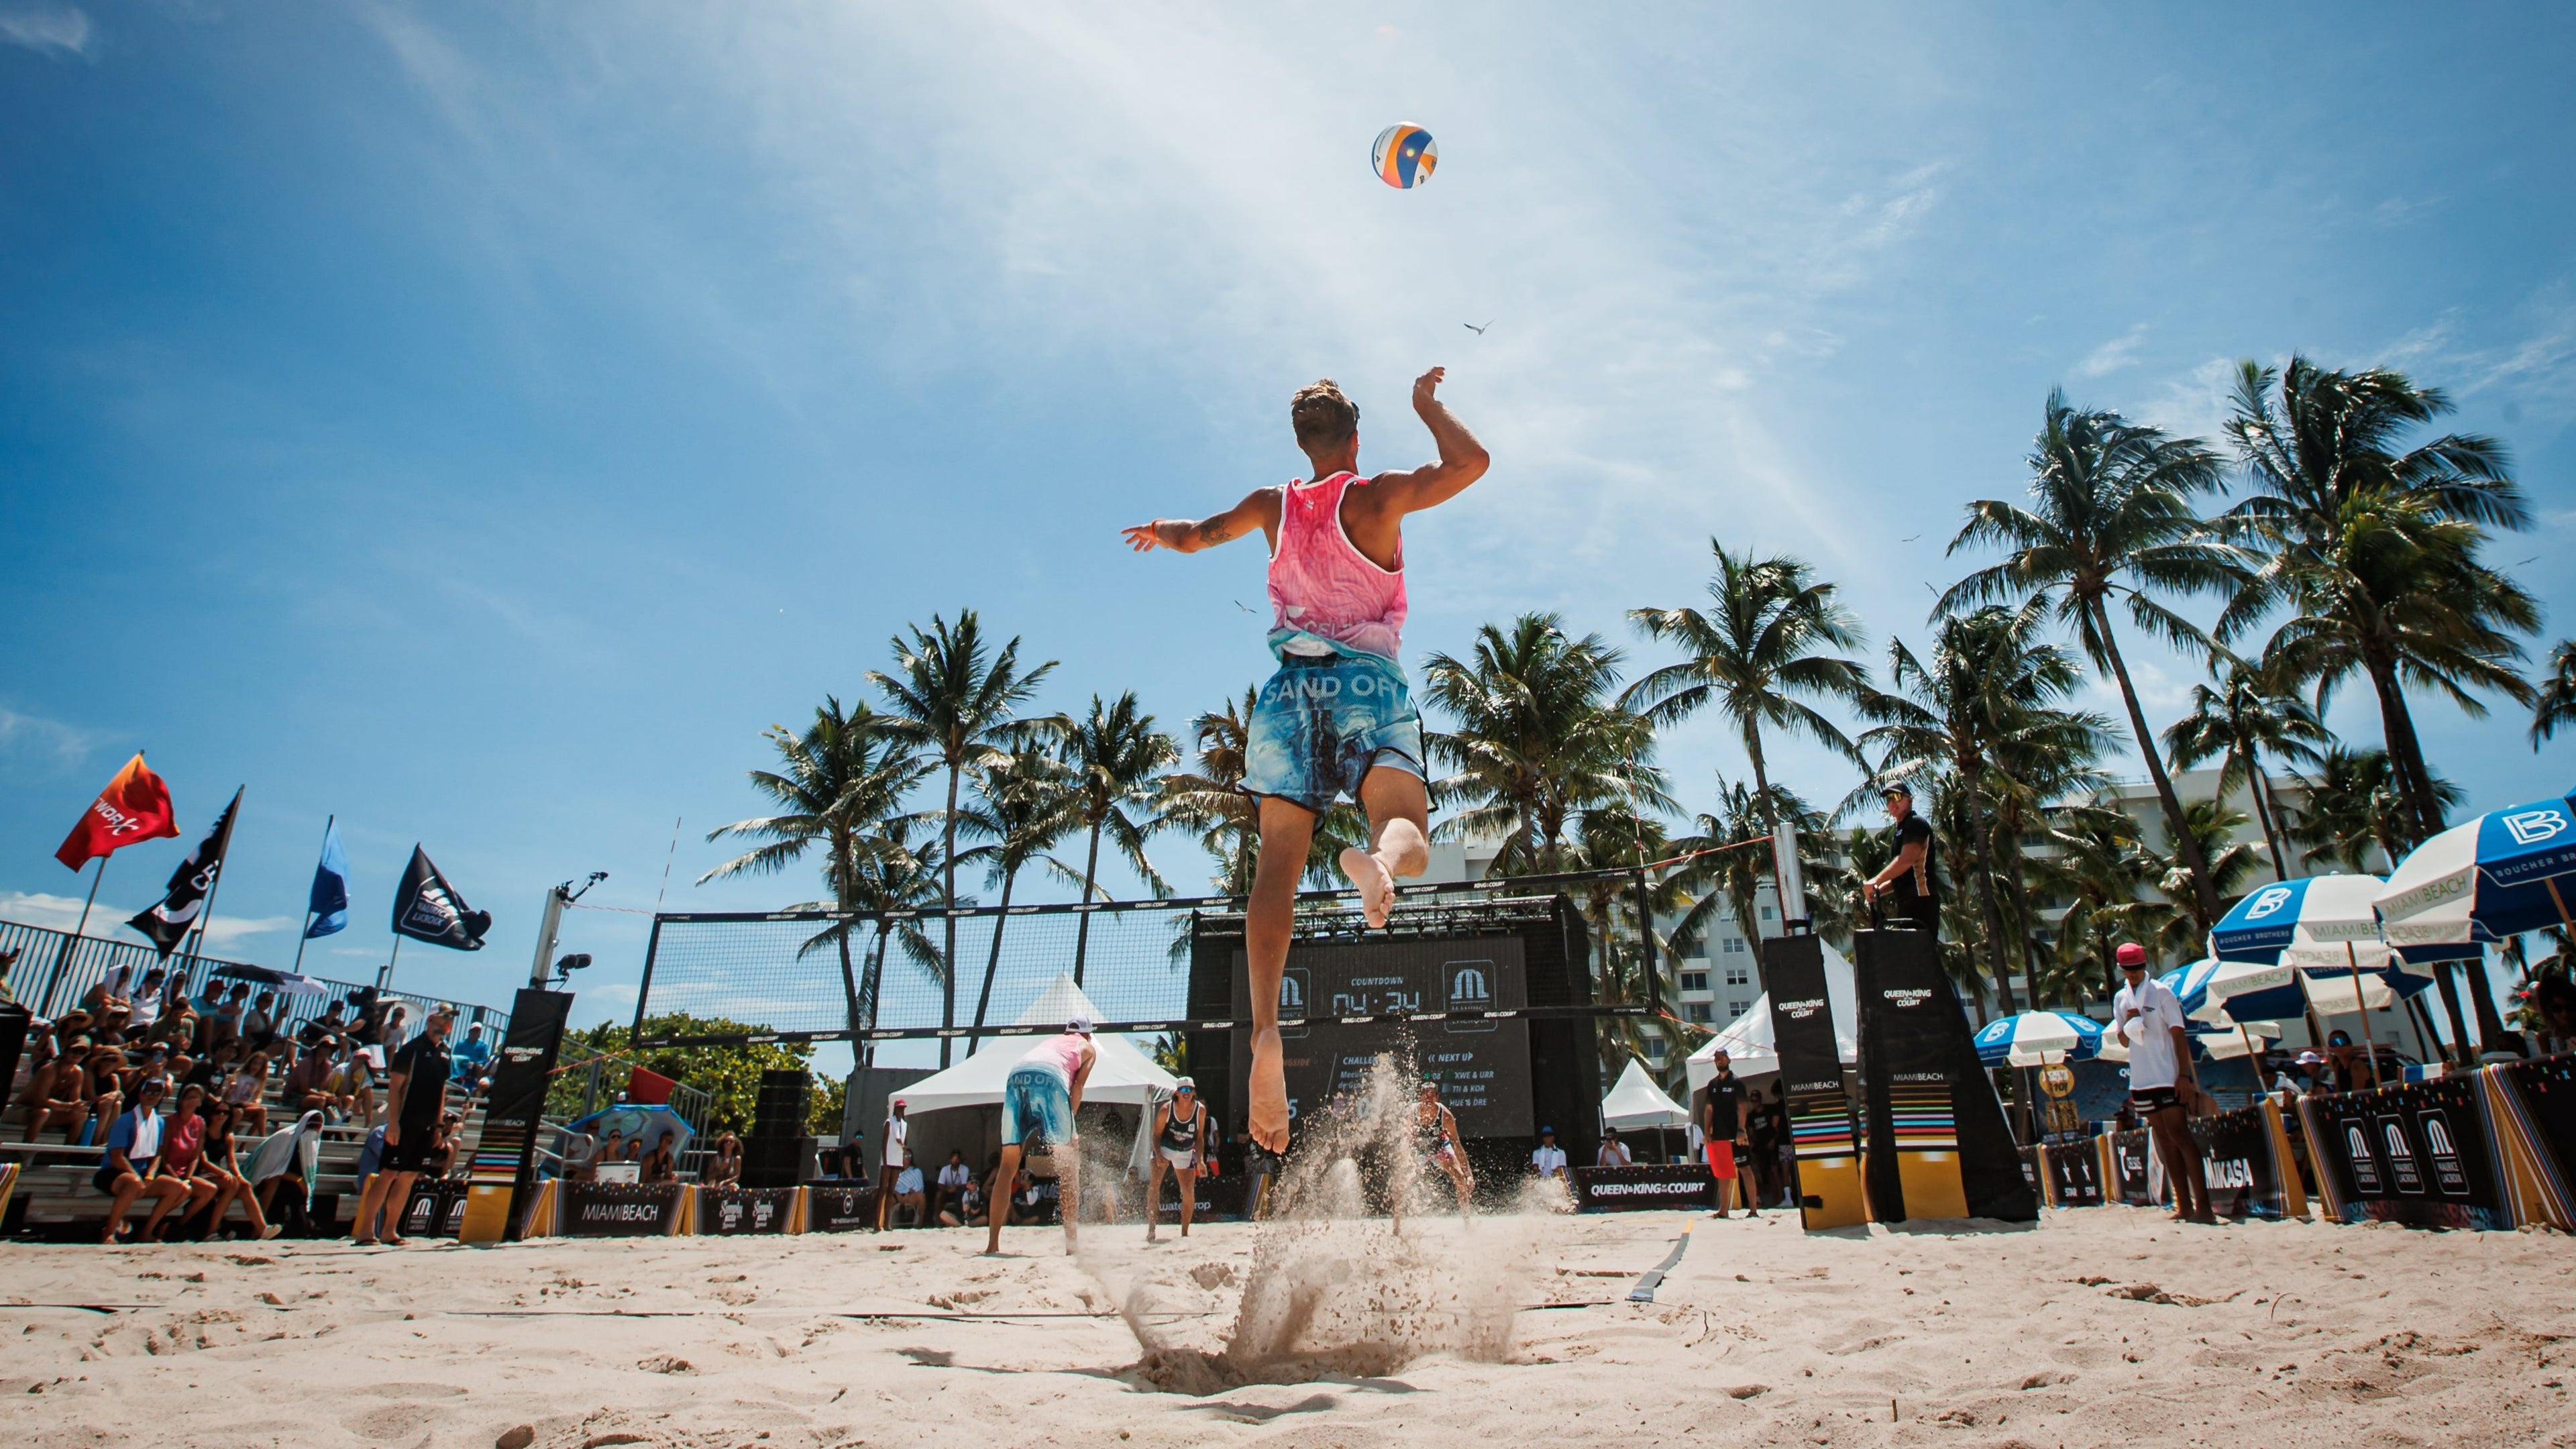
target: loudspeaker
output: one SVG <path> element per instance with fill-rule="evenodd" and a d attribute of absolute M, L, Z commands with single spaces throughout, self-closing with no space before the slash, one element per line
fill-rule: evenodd
<path fill-rule="evenodd" d="M 803 1133 L 812 1078 L 803 1069 L 763 1071 L 757 1091 L 751 1138 L 758 1140 L 794 1138 Z"/>
<path fill-rule="evenodd" d="M 813 1177 L 816 1158 L 816 1138 L 809 1136 L 779 1137 L 756 1136 L 745 1143 L 744 1166 L 741 1181 L 745 1188 L 770 1188 L 795 1186 Z"/>

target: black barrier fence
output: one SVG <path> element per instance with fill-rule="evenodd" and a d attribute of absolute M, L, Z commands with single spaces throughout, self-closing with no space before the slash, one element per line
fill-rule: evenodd
<path fill-rule="evenodd" d="M 2039 1149 L 2046 1169 L 2048 1202 L 2057 1207 L 2091 1207 L 2103 1205 L 2105 1200 L 2102 1183 L 2099 1152 L 2090 1138 L 2070 1142 L 2046 1145 Z"/>
<path fill-rule="evenodd" d="M 435 1238 L 454 1238 L 460 1236 L 465 1214 L 467 1183 L 460 1178 L 416 1178 L 400 1221 L 400 1231 L 404 1237 Z"/>
<path fill-rule="evenodd" d="M 807 1186 L 807 1213 L 806 1230 L 810 1232 L 841 1232 L 871 1229 L 875 1226 L 876 1192 L 872 1187 L 816 1182 Z"/>
<path fill-rule="evenodd" d="M 2310 1150 L 2330 1214 L 2347 1222 L 2386 1221 L 2433 1227 L 2499 1229 L 2513 1226 L 2478 1081 L 2471 1075 L 2350 1093 L 2314 1096 L 2300 1101 Z"/>
<path fill-rule="evenodd" d="M 2142 1128 L 2108 1134 L 2111 1176 L 2108 1186 L 2110 1199 L 2121 1204 L 2143 1207 L 2155 1205 L 2161 1196 L 2154 1166 L 2154 1149 L 2150 1132 Z"/>
<path fill-rule="evenodd" d="M 665 1236 L 677 1230 L 683 1192 L 695 1191 L 678 1183 L 628 1184 L 564 1182 L 560 1184 L 556 1231 L 565 1236 Z"/>
<path fill-rule="evenodd" d="M 696 1230 L 704 1235 L 746 1235 L 784 1233 L 788 1230 L 796 1188 L 701 1188 Z"/>
<path fill-rule="evenodd" d="M 2268 1118 L 2260 1105 L 2193 1119 L 2190 1125 L 2197 1161 L 2212 1210 L 2219 1216 L 2278 1220 L 2287 1215 L 2287 1201 Z"/>
<path fill-rule="evenodd" d="M 1662 1165 L 1619 1168 L 1576 1168 L 1570 1173 L 1574 1198 L 1581 1209 L 1592 1211 L 1668 1209 L 1708 1209 L 1718 1207 L 1717 1181 L 1705 1165 Z"/>
<path fill-rule="evenodd" d="M 1067 974 L 1096 1006 L 1105 1032 L 1229 1031 L 1248 1024 L 1240 1015 L 1192 1011 L 1191 950 L 1207 919 L 1241 915 L 1242 898 L 1201 898 L 876 912 L 670 913 L 655 917 L 635 1016 L 635 1037 L 644 1046 L 723 1045 L 743 1042 L 992 1038 L 1052 1031 L 1061 1023 L 1020 1021 Z M 1623 870 L 1402 887 L 1387 927 L 1367 929 L 1351 892 L 1316 892 L 1299 897 L 1295 930 L 1298 942 L 1385 942 L 1474 933 L 1483 914 L 1561 900 L 1582 923 L 1582 969 L 1590 988 L 1548 997 L 1534 990 L 1525 1005 L 1376 998 L 1367 1003 L 1299 1002 L 1300 1014 L 1331 1015 L 1345 1026 L 1651 1016 L 1663 1012 L 1658 943 L 1638 925 L 1646 898 L 1646 872 Z M 741 1030 L 696 1035 L 648 1034 L 650 1017 L 678 1014 L 736 1022 Z"/>

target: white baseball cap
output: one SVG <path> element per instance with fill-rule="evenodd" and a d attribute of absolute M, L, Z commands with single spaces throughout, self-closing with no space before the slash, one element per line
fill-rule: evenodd
<path fill-rule="evenodd" d="M 1066 1028 L 1067 1032 L 1088 1036 L 1093 1033 L 1093 1022 L 1087 1015 L 1077 1015 L 1069 1021 Z"/>

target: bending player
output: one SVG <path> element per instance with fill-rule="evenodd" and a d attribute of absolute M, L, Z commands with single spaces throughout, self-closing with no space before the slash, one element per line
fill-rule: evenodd
<path fill-rule="evenodd" d="M 1063 1032 L 1032 1047 L 1007 1075 L 1001 1123 L 1003 1147 L 987 1196 L 988 1254 L 997 1253 L 1026 1146 L 1043 1144 L 1053 1156 L 1058 1175 L 1059 1210 L 1069 1256 L 1077 1246 L 1079 1143 L 1074 1126 L 1087 1080 L 1098 1059 L 1091 1039 L 1093 1023 L 1085 1016 L 1070 1020 Z"/>
<path fill-rule="evenodd" d="M 1159 546 L 1188 554 L 1260 530 L 1271 548 L 1267 587 L 1275 617 L 1268 641 L 1281 666 L 1261 691 L 1249 726 L 1243 790 L 1258 799 L 1260 845 L 1247 922 L 1247 952 L 1254 1023 L 1248 1102 L 1250 1135 L 1266 1151 L 1285 1151 L 1290 1121 L 1277 1019 L 1279 990 L 1292 929 L 1295 889 L 1306 865 L 1316 818 L 1345 794 L 1360 801 L 1370 819 L 1370 848 L 1342 851 L 1339 866 L 1359 890 L 1369 925 L 1385 924 L 1397 877 L 1419 875 L 1427 866 L 1427 800 L 1420 726 L 1397 655 L 1406 611 L 1401 520 L 1452 498 L 1487 472 L 1489 455 L 1435 396 L 1444 371 L 1436 367 L 1416 379 L 1413 406 L 1433 435 L 1440 459 L 1421 468 L 1357 476 L 1358 411 L 1329 379 L 1301 389 L 1292 400 L 1292 425 L 1313 479 L 1255 491 L 1225 512 L 1197 521 L 1159 519 L 1123 532 L 1139 553 Z"/>

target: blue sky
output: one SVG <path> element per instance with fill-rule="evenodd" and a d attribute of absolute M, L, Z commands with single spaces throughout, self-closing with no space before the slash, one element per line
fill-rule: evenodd
<path fill-rule="evenodd" d="M 2576 16 L 2560 7 L 1633 9 L 1491 6 L 221 6 L 0 0 L 0 915 L 43 919 L 83 887 L 49 853 L 91 794 L 139 746 L 172 783 L 188 836 L 119 855 L 101 900 L 139 909 L 236 784 L 249 788 L 217 941 L 257 960 L 286 959 L 325 813 L 337 811 L 357 878 L 352 930 L 316 944 L 306 968 L 357 977 L 382 959 L 390 887 L 415 840 L 498 925 L 481 956 L 406 951 L 404 984 L 496 1002 L 523 973 L 544 887 L 605 868 L 597 902 L 651 909 L 679 819 L 670 905 L 752 908 L 813 895 L 807 879 L 699 887 L 709 827 L 749 813 L 762 728 L 855 695 L 901 625 L 969 605 L 1059 668 L 1051 708 L 1132 687 L 1173 727 L 1261 673 L 1258 551 L 1131 558 L 1118 525 L 1207 510 L 1300 470 L 1283 417 L 1293 387 L 1331 374 L 1361 401 L 1366 464 L 1426 455 L 1402 389 L 1429 363 L 1498 460 L 1486 482 L 1411 528 L 1411 661 L 1523 609 L 1555 609 L 1651 663 L 1620 611 L 1699 598 L 1709 538 L 1802 554 L 1844 584 L 1873 637 L 1917 639 L 1965 501 L 2015 493 L 2046 391 L 2207 433 L 2236 357 L 2398 365 L 2460 400 L 2458 424 L 2507 441 L 2542 523 L 2497 549 L 2568 633 L 2576 514 L 2576 136 L 2565 86 Z M 2533 753 L 2511 706 L 2484 723 L 2424 701 L 2427 747 L 2480 809 L 2571 783 L 2571 745 Z M 582 913 L 565 944 L 597 954 L 584 1014 L 630 1011 L 643 916 Z M 1434 181 L 1399 194 L 1368 171 L 1370 138 L 1402 119 L 1438 136 Z M 1694 808 L 1742 761 L 1711 725 L 1672 732 L 1663 759 Z M 2195 667 L 2139 646 L 2152 712 L 2170 718 Z M 1791 746 L 1778 774 L 1815 798 L 1851 783 L 1829 758 Z M 2352 697 L 2334 723 L 2375 743 L 2377 719 Z M 1205 871 L 1176 840 L 1159 857 L 1179 882 Z"/>

